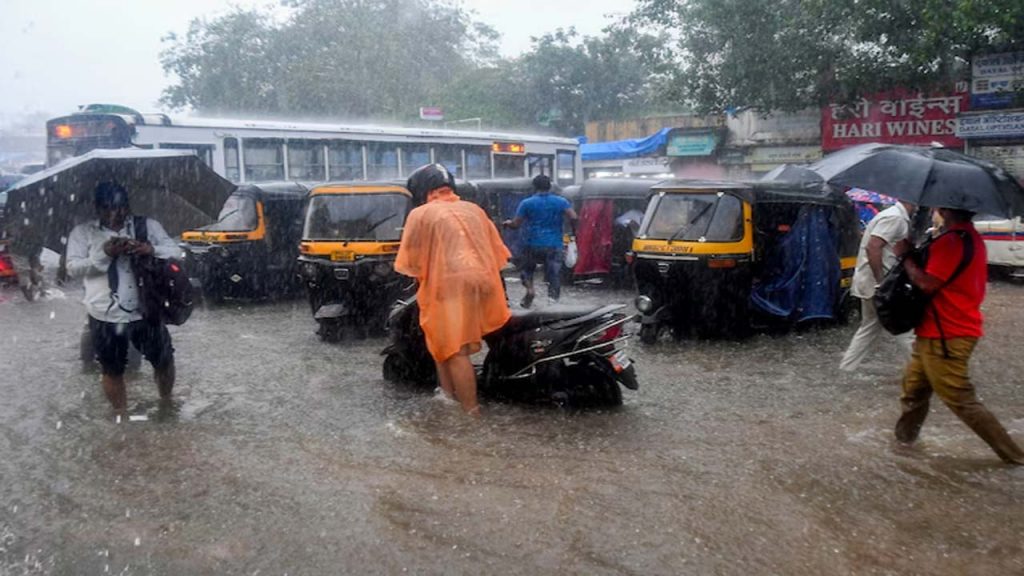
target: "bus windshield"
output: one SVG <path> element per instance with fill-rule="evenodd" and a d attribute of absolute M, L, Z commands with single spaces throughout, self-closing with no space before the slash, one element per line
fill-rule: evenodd
<path fill-rule="evenodd" d="M 51 166 L 65 159 L 84 154 L 95 149 L 117 149 L 131 146 L 132 128 L 125 119 L 118 115 L 110 114 L 77 114 L 53 119 L 47 122 L 47 165 Z"/>
<path fill-rule="evenodd" d="M 726 194 L 665 194 L 653 207 L 653 212 L 647 215 L 647 220 L 644 232 L 648 238 L 670 240 L 718 242 L 727 242 L 740 240 L 743 234 L 742 215 L 742 202 L 736 197 Z"/>
<path fill-rule="evenodd" d="M 401 229 L 410 206 L 410 199 L 403 194 L 391 193 L 356 193 L 352 194 L 325 194 L 312 197 L 307 214 L 303 236 L 304 240 L 389 241 L 398 241 L 401 237 Z"/>
<path fill-rule="evenodd" d="M 258 226 L 258 213 L 255 199 L 247 195 L 236 194 L 229 196 L 221 210 L 216 223 L 201 228 L 202 230 L 219 232 L 246 231 L 255 230 Z"/>

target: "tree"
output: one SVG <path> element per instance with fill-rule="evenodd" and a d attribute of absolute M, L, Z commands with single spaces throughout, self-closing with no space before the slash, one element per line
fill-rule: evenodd
<path fill-rule="evenodd" d="M 716 112 L 738 106 L 751 106 L 763 111 L 780 110 L 789 111 L 846 100 L 894 87 L 948 90 L 953 81 L 968 78 L 970 57 L 976 54 L 1024 48 L 1024 0 L 737 0 L 641 0 L 623 29 L 660 31 L 673 37 L 672 47 L 678 66 L 672 81 L 676 95 L 695 104 L 701 111 Z"/>
<path fill-rule="evenodd" d="M 472 20 L 466 12 L 440 0 L 291 0 L 285 4 L 291 14 L 282 22 L 275 22 L 269 14 L 256 10 L 239 10 L 212 21 L 194 20 L 184 40 L 171 34 L 161 60 L 165 70 L 179 79 L 164 91 L 162 102 L 174 108 L 190 107 L 205 112 L 306 114 L 320 116 L 402 119 L 414 116 L 418 107 L 432 102 L 460 71 L 494 58 L 496 32 Z"/>
<path fill-rule="evenodd" d="M 495 123 L 532 130 L 547 130 L 568 136 L 583 134 L 586 122 L 598 118 L 604 119 L 639 114 L 654 107 L 661 97 L 659 82 L 664 78 L 664 41 L 649 35 L 633 36 L 622 30 L 610 30 L 601 36 L 581 36 L 571 27 L 533 38 L 531 50 L 519 57 L 470 70 L 458 79 L 454 88 L 446 94 L 446 108 L 460 117 L 477 116 L 489 119 Z"/>

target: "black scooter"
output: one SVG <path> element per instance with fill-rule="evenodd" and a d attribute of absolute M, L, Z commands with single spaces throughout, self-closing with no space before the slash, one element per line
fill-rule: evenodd
<path fill-rule="evenodd" d="M 632 361 L 626 354 L 625 347 L 630 337 L 623 330 L 625 323 L 634 317 L 623 313 L 624 305 L 592 306 L 554 306 L 535 311 L 513 311 L 513 316 L 503 327 L 484 337 L 488 352 L 482 365 L 477 367 L 479 394 L 493 399 L 545 403 L 550 402 L 563 406 L 614 406 L 622 403 L 622 387 L 637 390 L 638 384 Z M 419 307 L 413 296 L 395 303 L 388 317 L 389 346 L 384 350 L 383 376 L 386 380 L 412 382 L 436 386 L 435 364 L 428 351 L 419 321 Z"/>

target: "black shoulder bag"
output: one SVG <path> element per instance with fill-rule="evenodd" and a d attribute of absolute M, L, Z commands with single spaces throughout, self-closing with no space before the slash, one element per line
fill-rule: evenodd
<path fill-rule="evenodd" d="M 150 256 L 137 256 L 132 258 L 132 269 L 138 283 L 140 306 L 143 317 L 149 322 L 176 325 L 184 324 L 190 316 L 193 308 L 193 289 L 187 273 L 179 261 L 172 259 L 163 259 Z M 145 217 L 135 216 L 133 220 L 136 239 L 143 242 L 148 242 L 148 231 Z"/>
<path fill-rule="evenodd" d="M 920 248 L 901 258 L 887 273 L 875 291 L 873 299 L 880 322 L 887 331 L 895 335 L 907 332 L 917 327 L 922 321 L 933 296 L 925 293 L 911 282 L 904 263 L 907 258 L 913 258 L 918 265 L 923 267 L 927 261 L 931 240 Z M 974 242 L 966 231 L 952 231 L 944 234 L 955 233 L 960 237 L 963 243 L 963 257 L 953 273 L 942 285 L 939 291 L 956 279 L 970 263 L 974 254 Z M 936 321 L 941 335 L 942 329 L 936 312 Z M 945 350 L 945 339 L 943 335 L 943 346 Z"/>

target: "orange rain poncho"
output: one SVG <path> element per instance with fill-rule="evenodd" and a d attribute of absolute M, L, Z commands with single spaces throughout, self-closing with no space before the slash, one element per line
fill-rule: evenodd
<path fill-rule="evenodd" d="M 428 349 L 436 361 L 446 361 L 468 345 L 471 352 L 479 351 L 483 336 L 503 326 L 511 315 L 506 299 L 500 271 L 511 255 L 503 243 L 494 225 L 479 206 L 463 201 L 448 188 L 433 192 L 428 203 L 413 210 L 406 221 L 395 265 L 397 272 L 416 278 L 419 283 L 417 295 L 420 312 L 420 324 L 425 334 Z"/>

